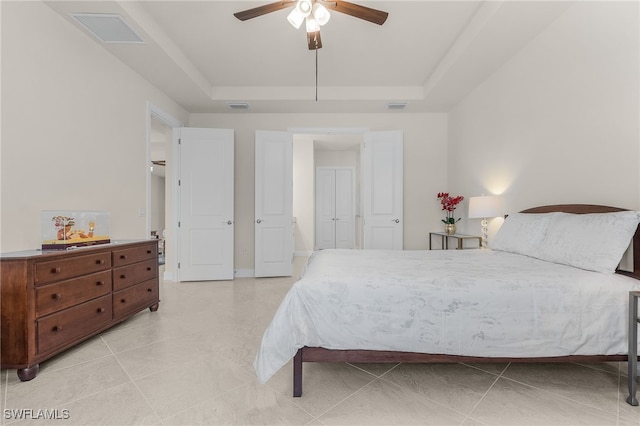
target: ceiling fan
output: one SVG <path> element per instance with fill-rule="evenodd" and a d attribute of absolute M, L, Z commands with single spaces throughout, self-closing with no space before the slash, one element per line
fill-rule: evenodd
<path fill-rule="evenodd" d="M 375 9 L 340 0 L 289 0 L 276 2 L 235 13 L 234 16 L 242 21 L 250 19 L 283 9 L 293 7 L 287 19 L 295 28 L 299 28 L 305 20 L 306 26 L 308 46 L 309 50 L 316 50 L 322 48 L 322 43 L 320 33 L 320 27 L 328 22 L 330 15 L 329 10 L 340 12 L 355 17 L 380 25 L 384 24 L 389 13 Z"/>

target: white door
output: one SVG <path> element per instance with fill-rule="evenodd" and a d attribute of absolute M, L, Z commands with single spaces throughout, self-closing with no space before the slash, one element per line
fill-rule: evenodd
<path fill-rule="evenodd" d="M 222 280 L 233 279 L 234 205 L 234 131 L 225 129 L 180 128 L 178 151 L 179 158 L 178 181 L 179 210 L 178 215 L 178 281 Z"/>
<path fill-rule="evenodd" d="M 337 248 L 355 248 L 355 223 L 354 170 L 350 168 L 324 168 L 318 167 L 316 173 L 316 248 L 320 249 Z"/>
<path fill-rule="evenodd" d="M 399 131 L 384 131 L 382 132 L 369 132 L 365 133 L 363 152 L 363 202 L 362 206 L 364 219 L 363 232 L 363 245 L 365 249 L 403 249 L 403 133 Z"/>
<path fill-rule="evenodd" d="M 255 142 L 255 277 L 291 276 L 293 272 L 293 256 L 294 252 L 293 237 L 293 136 L 290 132 L 256 131 Z"/>

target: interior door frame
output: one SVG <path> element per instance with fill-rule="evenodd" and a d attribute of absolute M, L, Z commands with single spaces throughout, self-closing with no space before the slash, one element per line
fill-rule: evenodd
<path fill-rule="evenodd" d="M 364 134 L 371 131 L 370 128 L 360 128 L 356 127 L 352 128 L 336 128 L 333 127 L 329 128 L 288 128 L 287 131 L 293 134 L 294 142 L 296 135 L 348 135 L 360 135 L 364 138 Z M 316 244 L 315 239 L 315 199 L 314 201 L 313 234 L 314 239 L 313 243 L 314 249 Z M 295 249 L 294 245 L 294 253 L 299 253 Z M 315 192 L 315 180 L 313 186 Z M 355 203 L 360 203 L 357 199 Z M 361 158 L 359 162 L 363 162 Z M 315 178 L 315 170 L 314 172 L 314 180 Z M 357 245 L 357 237 L 356 239 L 356 247 Z M 309 252 L 305 255 L 311 254 Z M 313 166 L 315 168 L 315 162 Z M 356 232 L 357 234 L 357 227 Z"/>
<path fill-rule="evenodd" d="M 149 101 L 147 101 L 146 128 L 146 161 L 145 165 L 146 175 L 146 204 L 145 208 L 146 226 L 146 238 L 150 238 L 151 226 L 151 141 L 151 122 L 153 117 L 157 119 L 173 129 L 172 135 L 172 139 L 168 145 L 167 149 L 171 149 L 171 156 L 174 161 L 177 156 L 176 128 L 183 127 L 183 123 L 179 120 L 166 112 Z M 173 280 L 173 275 L 172 271 L 177 271 L 177 254 L 178 244 L 174 237 L 172 243 L 168 248 L 165 244 L 165 259 L 170 258 L 173 260 L 170 271 L 165 270 L 163 278 L 167 280 Z M 164 224 L 171 227 L 172 235 L 177 235 L 177 221 L 173 220 L 177 217 L 178 211 L 178 207 L 175 198 L 178 190 L 176 180 L 172 178 L 171 189 L 172 197 L 173 201 L 171 207 L 171 218 L 174 224 Z M 166 251 L 171 250 L 172 256 L 166 257 Z"/>

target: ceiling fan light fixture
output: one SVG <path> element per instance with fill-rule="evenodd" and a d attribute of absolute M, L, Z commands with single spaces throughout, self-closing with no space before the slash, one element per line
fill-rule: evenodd
<path fill-rule="evenodd" d="M 306 18 L 306 29 L 307 33 L 312 33 L 320 31 L 320 26 L 318 21 L 316 20 L 311 16 L 310 16 Z"/>
<path fill-rule="evenodd" d="M 309 16 L 312 12 L 313 8 L 312 1 L 310 0 L 298 0 L 298 1 L 295 8 L 297 10 L 305 17 Z"/>
<path fill-rule="evenodd" d="M 287 18 L 289 22 L 294 28 L 299 29 L 305 19 L 305 16 L 298 11 L 297 7 L 290 12 L 290 13 Z"/>
<path fill-rule="evenodd" d="M 321 26 L 325 25 L 329 20 L 331 15 L 327 9 L 322 5 L 317 2 L 313 4 L 312 13 L 313 17 L 317 22 Z"/>

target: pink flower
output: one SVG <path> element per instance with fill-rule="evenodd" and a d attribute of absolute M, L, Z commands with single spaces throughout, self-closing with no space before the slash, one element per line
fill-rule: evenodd
<path fill-rule="evenodd" d="M 442 206 L 442 210 L 447 212 L 446 214 L 446 218 L 441 220 L 447 224 L 451 224 L 455 223 L 461 219 L 454 219 L 453 214 L 457 206 L 465 198 L 462 196 L 458 196 L 452 197 L 447 193 L 442 192 L 437 194 L 437 197 L 440 201 Z"/>

